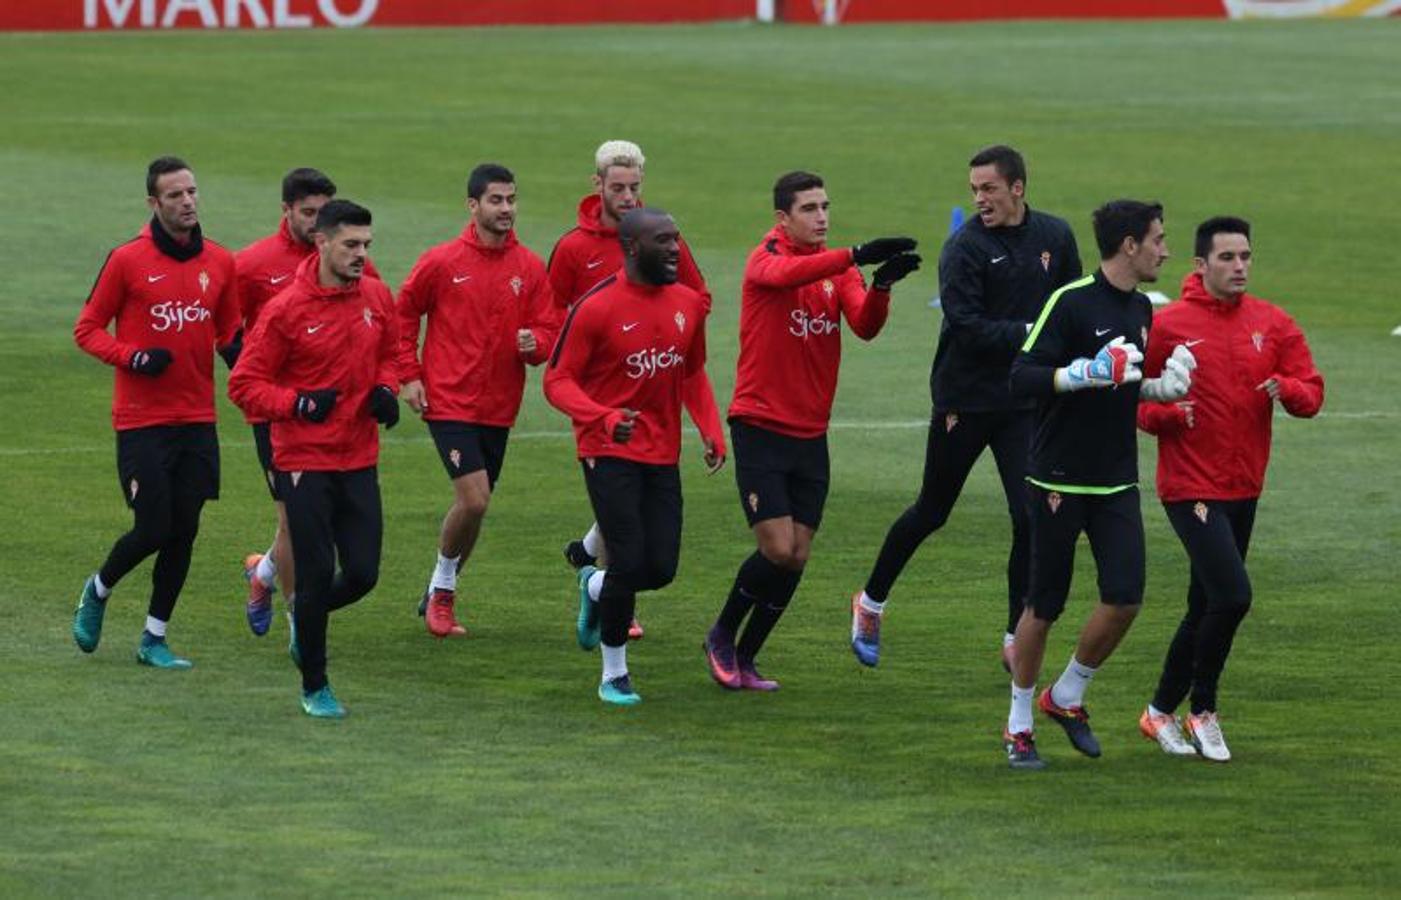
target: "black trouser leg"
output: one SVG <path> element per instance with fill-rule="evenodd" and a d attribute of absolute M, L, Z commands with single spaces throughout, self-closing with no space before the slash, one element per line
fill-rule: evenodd
<path fill-rule="evenodd" d="M 335 611 L 358 601 L 371 591 L 377 583 L 382 548 L 383 528 L 381 499 L 375 467 L 340 474 L 342 489 L 339 496 L 333 524 L 339 569 L 333 581 L 327 603 L 327 611 Z"/>
<path fill-rule="evenodd" d="M 715 623 L 721 630 L 732 637 L 736 635 L 744 619 L 759 600 L 769 572 L 777 568 L 756 550 L 740 566 L 725 604 Z"/>
<path fill-rule="evenodd" d="M 932 416 L 927 438 L 922 486 L 915 503 L 906 509 L 890 528 L 865 586 L 865 591 L 872 599 L 883 602 L 911 557 L 925 539 L 945 524 L 973 465 L 987 443 L 986 418 L 977 416 L 960 417 L 956 414 L 936 410 Z"/>
<path fill-rule="evenodd" d="M 294 473 L 279 473 L 281 483 L 280 492 L 285 502 L 295 567 L 296 600 L 293 609 L 297 643 L 301 662 L 303 691 L 308 693 L 318 690 L 326 684 L 326 636 L 330 602 L 335 573 L 335 522 L 338 487 L 334 480 L 336 473 L 322 472 L 304 472 L 294 478 Z"/>
<path fill-rule="evenodd" d="M 1188 593 L 1188 608 L 1168 649 L 1153 705 L 1162 712 L 1172 712 L 1191 691 L 1193 713 L 1215 710 L 1218 683 L 1233 642 L 1234 635 L 1251 604 L 1252 590 L 1244 562 L 1253 524 L 1256 500 L 1223 502 L 1182 502 L 1163 505 L 1191 560 L 1191 580 Z"/>
<path fill-rule="evenodd" d="M 591 466 L 585 464 L 585 480 L 600 531 L 607 536 L 609 561 L 599 599 L 601 643 L 612 648 L 625 645 L 638 591 L 659 589 L 672 581 L 678 565 L 682 519 L 682 502 L 679 471 L 675 466 L 650 465 L 611 458 L 596 458 Z"/>
<path fill-rule="evenodd" d="M 643 579 L 646 566 L 645 530 L 643 522 L 644 475 L 640 464 L 611 458 L 597 458 L 585 466 L 585 481 L 600 530 L 607 535 L 609 561 L 598 600 L 601 641 L 605 646 L 616 647 L 625 645 L 628 638 L 628 627 L 634 615 L 637 586 Z"/>
<path fill-rule="evenodd" d="M 166 542 L 158 552 L 152 574 L 152 591 L 147 615 L 164 622 L 170 621 L 179 595 L 187 578 L 204 498 L 196 495 L 178 495 L 173 498 L 171 529 Z"/>
<path fill-rule="evenodd" d="M 158 552 L 170 542 L 174 529 L 175 499 L 170 477 L 160 457 L 161 449 L 153 446 L 145 450 L 133 476 L 124 487 L 134 519 L 132 528 L 115 542 L 99 571 L 99 577 L 107 588 L 114 588 L 122 578 L 149 556 Z"/>
<path fill-rule="evenodd" d="M 1012 528 L 1012 538 L 1007 564 L 1007 633 L 1013 633 L 1025 607 L 1030 577 L 1030 519 L 1028 486 L 1025 479 L 1033 428 L 1033 419 L 1030 413 L 1007 413 L 1002 416 L 998 425 L 992 429 L 989 442 L 1002 484 Z"/>

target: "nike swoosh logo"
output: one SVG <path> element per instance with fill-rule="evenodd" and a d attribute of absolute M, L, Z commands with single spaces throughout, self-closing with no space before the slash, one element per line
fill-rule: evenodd
<path fill-rule="evenodd" d="M 470 274 L 466 275 L 458 276 L 453 276 L 453 284 L 459 284 L 465 282 L 471 278 Z"/>
<path fill-rule="evenodd" d="M 1205 339 L 1197 339 L 1184 342 L 1183 346 L 1190 348 L 1198 344 L 1202 343 Z"/>
<path fill-rule="evenodd" d="M 155 283 L 165 278 L 166 276 L 164 273 L 159 275 L 148 275 L 147 277 L 148 283 Z"/>
<path fill-rule="evenodd" d="M 990 262 L 991 264 L 995 264 L 999 263 L 1007 258 L 1007 255 L 1003 255 L 991 259 Z"/>
<path fill-rule="evenodd" d="M 625 324 L 621 327 L 624 332 L 628 332 L 635 328 L 640 323 L 634 322 L 635 323 Z"/>
<path fill-rule="evenodd" d="M 594 260 L 586 263 L 586 269 L 592 269 L 597 267 L 603 263 L 603 260 Z"/>
<path fill-rule="evenodd" d="M 273 285 L 276 285 L 286 280 L 290 275 L 285 274 L 283 275 L 269 278 L 269 282 Z"/>
<path fill-rule="evenodd" d="M 1096 337 L 1102 336 L 1109 333 L 1113 329 L 1109 328 L 1103 329 L 1095 329 L 1095 333 Z"/>
<path fill-rule="evenodd" d="M 308 334 L 313 334 L 323 327 L 324 323 L 320 323 L 314 327 L 308 326 L 306 330 Z"/>

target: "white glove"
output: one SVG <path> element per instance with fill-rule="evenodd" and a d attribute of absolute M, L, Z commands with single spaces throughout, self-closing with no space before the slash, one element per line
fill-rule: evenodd
<path fill-rule="evenodd" d="M 1088 388 L 1114 387 L 1120 384 L 1136 382 L 1142 379 L 1142 373 L 1137 365 L 1143 361 L 1143 354 L 1134 344 L 1126 342 L 1122 335 L 1103 345 L 1093 359 L 1078 358 L 1066 366 L 1055 371 L 1054 382 L 1056 390 L 1063 393 Z"/>
<path fill-rule="evenodd" d="M 1165 361 L 1162 373 L 1158 378 L 1148 379 L 1143 382 L 1140 397 L 1140 401 L 1159 402 L 1174 402 L 1186 396 L 1190 389 L 1192 381 L 1191 373 L 1196 368 L 1196 361 L 1190 350 L 1184 345 L 1178 345 L 1169 358 Z"/>

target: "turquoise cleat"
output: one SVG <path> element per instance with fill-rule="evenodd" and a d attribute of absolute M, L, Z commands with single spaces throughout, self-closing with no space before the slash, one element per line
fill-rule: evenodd
<path fill-rule="evenodd" d="M 578 570 L 579 607 L 576 625 L 576 638 L 581 649 L 588 651 L 598 648 L 601 638 L 597 603 L 590 598 L 588 588 L 589 579 L 599 569 L 590 565 L 585 565 Z"/>
<path fill-rule="evenodd" d="M 640 704 L 642 699 L 632 687 L 629 675 L 625 674 L 616 678 L 601 682 L 598 691 L 599 698 L 607 703 L 622 706 L 630 706 Z"/>
<path fill-rule="evenodd" d="M 187 670 L 193 667 L 193 663 L 188 659 L 176 656 L 170 649 L 164 639 L 152 638 L 148 633 L 143 633 L 141 643 L 136 655 L 137 660 L 140 664 L 160 669 L 175 670 Z"/>
<path fill-rule="evenodd" d="M 303 709 L 306 714 L 315 718 L 340 719 L 346 717 L 348 711 L 339 702 L 332 691 L 331 687 L 328 682 L 315 692 L 303 693 L 301 703 Z"/>
<path fill-rule="evenodd" d="M 95 576 L 90 576 L 85 583 L 75 612 L 72 633 L 76 644 L 85 654 L 94 652 L 100 640 L 105 612 L 106 602 L 98 598 L 95 585 Z"/>

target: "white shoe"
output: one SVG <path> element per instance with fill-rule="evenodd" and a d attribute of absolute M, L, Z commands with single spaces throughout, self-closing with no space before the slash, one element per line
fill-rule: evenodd
<path fill-rule="evenodd" d="M 1206 712 L 1200 715 L 1191 715 L 1186 719 L 1187 730 L 1198 752 L 1207 760 L 1218 762 L 1227 762 L 1232 758 L 1224 739 L 1217 715 L 1213 712 Z"/>
<path fill-rule="evenodd" d="M 1171 714 L 1162 714 L 1154 715 L 1149 709 L 1145 709 L 1139 720 L 1140 731 L 1145 737 L 1158 743 L 1165 753 L 1172 756 L 1195 756 L 1197 751 L 1193 744 L 1184 736 L 1178 718 Z"/>

